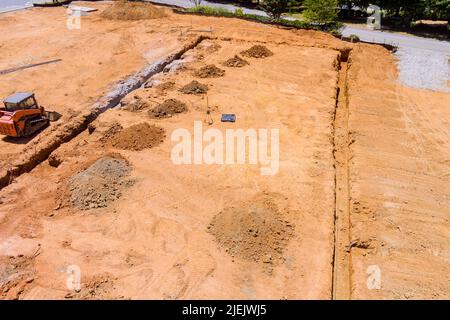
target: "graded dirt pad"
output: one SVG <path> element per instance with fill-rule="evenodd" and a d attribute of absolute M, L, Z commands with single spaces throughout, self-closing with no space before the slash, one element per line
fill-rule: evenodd
<path fill-rule="evenodd" d="M 116 134 L 110 139 L 110 144 L 114 147 L 120 149 L 138 151 L 150 148 L 157 146 L 163 142 L 165 138 L 165 129 L 146 123 L 140 123 L 135 125 L 134 125 L 120 131 Z"/>
<path fill-rule="evenodd" d="M 336 62 L 340 51 L 352 46 L 326 34 L 309 30 L 288 30 L 241 20 L 170 14 L 163 19 L 151 19 L 134 22 L 104 19 L 94 12 L 82 18 L 82 30 L 65 30 L 67 16 L 64 8 L 38 10 L 32 9 L 0 16 L 0 27 L 10 31 L 0 39 L 2 69 L 19 65 L 39 50 L 43 59 L 61 57 L 63 62 L 0 77 L 1 96 L 26 88 L 37 92 L 42 104 L 66 115 L 70 107 L 80 114 L 119 81 L 143 67 L 176 52 L 185 41 L 206 33 L 193 32 L 213 27 L 215 40 L 210 39 L 193 49 L 185 69 L 159 74 L 155 79 L 174 82 L 178 88 L 194 79 L 192 71 L 211 64 L 218 65 L 256 44 L 264 45 L 275 54 L 269 59 L 249 59 L 251 67 L 227 68 L 225 76 L 208 80 L 208 96 L 214 122 L 210 127 L 203 123 L 203 132 L 210 128 L 225 134 L 227 129 L 279 129 L 280 160 L 277 172 L 270 177 L 260 174 L 264 163 L 175 165 L 170 157 L 176 143 L 167 138 L 156 148 L 138 152 L 120 151 L 129 162 L 136 185 L 106 207 L 84 214 L 74 206 L 57 206 L 55 195 L 77 173 L 115 149 L 108 143 L 98 143 L 114 121 L 124 129 L 142 123 L 143 113 L 111 108 L 94 121 L 95 131 L 86 130 L 56 150 L 64 161 L 56 168 L 45 161 L 0 191 L 0 268 L 6 266 L 10 257 L 30 256 L 39 242 L 43 251 L 24 272 L 32 271 L 33 281 L 25 275 L 8 292 L 6 298 L 33 299 L 96 298 L 145 299 L 331 299 L 333 292 L 333 275 L 340 261 L 334 260 L 335 230 L 336 198 L 336 150 L 349 145 L 348 185 L 351 196 L 345 203 L 349 205 L 351 231 L 343 245 L 351 258 L 349 287 L 353 299 L 382 298 L 448 298 L 449 248 L 448 234 L 449 190 L 449 96 L 441 93 L 401 88 L 395 73 L 395 62 L 388 51 L 361 43 L 351 51 L 348 81 L 348 144 L 334 145 L 336 100 L 338 73 Z M 273 230 L 292 230 L 281 245 L 244 247 L 277 253 L 250 260 L 247 249 L 242 256 L 235 243 L 217 228 L 217 237 L 207 228 L 213 221 L 227 227 L 230 235 L 236 230 L 246 231 L 221 218 L 228 216 L 248 217 L 252 205 L 274 213 Z M 186 95 L 173 89 L 166 96 L 186 102 L 190 111 L 159 122 L 169 135 L 180 127 L 194 132 L 194 122 L 204 119 L 207 104 L 203 95 Z M 67 289 L 67 274 L 60 271 L 70 265 L 79 266 L 82 272 L 80 296 Z M 160 100 L 161 91 L 154 87 L 135 90 L 126 99 L 138 96 L 151 105 Z M 381 289 L 370 290 L 367 285 L 370 270 L 381 270 Z M 21 151 L 23 146 L 2 140 L 0 144 L 5 153 L 12 155 Z M 220 123 L 220 113 L 238 114 L 238 124 Z M 271 209 L 254 196 L 266 191 Z M 103 9 L 110 5 L 106 1 L 85 4 Z M 25 145 L 30 149 L 45 136 L 40 135 Z M 219 42 L 216 51 L 209 53 L 207 47 Z M 229 247 L 236 253 L 232 256 L 225 251 Z M 243 223 L 256 224 L 254 220 L 246 219 Z M 48 82 L 65 85 L 49 87 Z"/>
<path fill-rule="evenodd" d="M 159 104 L 147 112 L 151 119 L 152 118 L 169 118 L 176 114 L 187 112 L 188 109 L 186 104 L 176 99 L 169 99 L 162 102 L 164 103 Z"/>
<path fill-rule="evenodd" d="M 70 201 L 71 205 L 81 210 L 84 210 L 107 207 L 112 202 L 120 198 L 122 194 L 122 188 L 128 184 L 129 186 L 130 182 L 123 179 L 130 174 L 131 169 L 126 160 L 115 157 L 105 157 L 98 160 L 85 170 L 72 176 L 69 181 Z"/>
<path fill-rule="evenodd" d="M 242 55 L 247 57 L 258 58 L 264 58 L 269 57 L 273 55 L 273 52 L 271 51 L 266 47 L 262 45 L 257 45 L 253 46 L 249 49 L 241 52 Z"/>
<path fill-rule="evenodd" d="M 201 68 L 194 73 L 194 75 L 200 78 L 215 78 L 222 77 L 225 75 L 225 71 L 219 68 L 212 64 L 210 65 L 208 65 Z"/>
<path fill-rule="evenodd" d="M 118 0 L 111 6 L 102 12 L 101 16 L 104 18 L 114 20 L 135 20 L 154 19 L 163 18 L 165 15 L 164 11 L 157 7 L 151 4 L 147 3 L 136 2 L 123 0 Z"/>
<path fill-rule="evenodd" d="M 203 125 L 204 130 L 211 128 L 224 134 L 231 126 L 218 120 L 223 112 L 239 114 L 239 128 L 246 130 L 256 128 L 280 129 L 280 169 L 271 176 L 261 175 L 262 163 L 219 165 L 211 164 L 176 165 L 171 156 L 176 143 L 166 138 L 158 147 L 139 152 L 120 151 L 130 163 L 135 184 L 132 189 L 121 189 L 122 196 L 100 209 L 84 214 L 74 206 L 58 206 L 54 199 L 55 192 L 63 187 L 74 174 L 86 168 L 80 166 L 84 163 L 92 163 L 109 152 L 118 151 L 110 142 L 98 143 L 115 121 L 124 128 L 111 135 L 114 140 L 129 128 L 143 122 L 143 114 L 114 108 L 103 113 L 93 122 L 97 129 L 90 134 L 87 130 L 60 148 L 59 153 L 64 160 L 56 169 L 44 163 L 18 179 L 16 183 L 2 190 L 2 199 L 7 199 L 0 213 L 0 242 L 21 234 L 17 227 L 27 225 L 32 213 L 35 218 L 29 232 L 37 235 L 27 243 L 41 242 L 44 250 L 35 262 L 40 282 L 28 284 L 20 298 L 55 297 L 64 298 L 67 292 L 65 275 L 57 271 L 60 266 L 79 265 L 82 271 L 82 284 L 95 274 L 110 273 L 114 278 L 114 290 L 98 290 L 94 297 L 166 299 L 207 298 L 227 299 L 285 298 L 330 298 L 333 243 L 334 176 L 331 139 L 336 79 L 336 71 L 332 66 L 339 52 L 330 49 L 297 47 L 286 44 L 270 44 L 275 54 L 270 69 L 262 61 L 254 61 L 251 68 L 230 68 L 224 77 L 209 80 L 209 98 L 214 124 L 210 127 Z M 244 219 L 247 225 L 260 227 L 259 232 L 269 246 L 253 243 L 247 232 L 241 235 L 248 240 L 242 252 L 227 240 L 227 233 L 234 234 L 231 226 L 218 237 L 230 246 L 233 256 L 225 252 L 226 248 L 207 228 L 213 220 L 218 227 L 225 215 L 236 215 L 228 208 L 235 206 L 241 214 L 249 214 L 253 204 L 260 210 L 270 224 L 268 229 L 261 220 Z M 171 81 L 181 86 L 195 79 L 191 72 L 205 65 L 218 65 L 236 53 L 252 46 L 253 42 L 235 40 L 219 41 L 220 49 L 213 54 L 204 54 L 204 61 L 190 61 L 185 70 L 157 75 L 161 82 Z M 188 105 L 190 110 L 166 120 L 157 120 L 170 137 L 176 129 L 185 128 L 192 134 L 194 122 L 203 119 L 207 110 L 206 97 L 199 95 L 189 95 L 173 90 L 167 95 Z M 125 99 L 139 98 L 152 104 L 159 100 L 158 88 L 138 88 Z M 19 197 L 38 204 L 31 212 L 20 206 Z M 15 254 L 24 250 L 24 240 L 13 238 Z M 199 47 L 188 53 L 194 56 L 204 53 L 206 49 Z M 0 256 L 6 254 L 5 247 L 0 247 Z M 253 250 L 257 260 L 248 258 Z M 148 136 L 140 134 L 137 139 L 143 140 Z M 38 192 L 29 186 L 40 185 Z M 307 72 L 313 64 L 316 72 Z"/>
<path fill-rule="evenodd" d="M 208 90 L 208 86 L 200 83 L 198 81 L 194 80 L 193 81 L 187 84 L 180 89 L 180 92 L 187 94 L 203 94 L 207 92 Z"/>
<path fill-rule="evenodd" d="M 223 63 L 224 66 L 231 67 L 243 67 L 249 64 L 248 62 L 237 55 L 234 56 L 234 57 L 227 60 Z"/>
<path fill-rule="evenodd" d="M 214 235 L 219 245 L 224 248 L 227 253 L 234 257 L 257 262 L 275 264 L 282 263 L 284 260 L 283 252 L 288 242 L 292 237 L 295 229 L 294 225 L 288 221 L 289 213 L 277 207 L 269 195 L 256 197 L 252 201 L 241 203 L 237 203 L 230 207 L 225 208 L 213 218 L 208 228 L 210 233 Z"/>
<path fill-rule="evenodd" d="M 450 94 L 403 87 L 399 82 L 394 57 L 382 48 L 375 47 L 358 48 L 352 52 L 348 96 L 350 113 L 349 130 L 354 141 L 351 145 L 350 190 L 351 245 L 356 242 L 362 244 L 351 248 L 352 298 L 389 299 L 449 299 L 450 249 L 449 233 L 450 191 L 450 120 Z M 381 275 L 381 289 L 371 290 L 367 285 L 368 272 L 375 276 L 377 269 Z"/>

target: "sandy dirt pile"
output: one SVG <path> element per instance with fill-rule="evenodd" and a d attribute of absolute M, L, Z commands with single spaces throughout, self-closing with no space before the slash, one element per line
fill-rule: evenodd
<path fill-rule="evenodd" d="M 133 112 L 140 111 L 149 107 L 148 103 L 139 97 L 135 97 L 129 102 L 122 102 L 122 108 L 129 111 Z"/>
<path fill-rule="evenodd" d="M 225 75 L 225 71 L 217 67 L 213 64 L 211 64 L 201 68 L 195 72 L 195 76 L 202 78 L 215 78 L 222 77 Z"/>
<path fill-rule="evenodd" d="M 127 161 L 121 158 L 111 157 L 105 157 L 98 160 L 87 169 L 73 176 L 69 181 L 70 201 L 73 206 L 79 209 L 83 210 L 106 207 L 112 202 L 120 198 L 122 194 L 121 188 L 131 182 L 123 180 L 130 174 L 131 169 Z"/>
<path fill-rule="evenodd" d="M 195 80 L 184 86 L 180 89 L 180 92 L 187 94 L 203 94 L 207 92 L 208 90 L 208 86 L 204 84 L 202 84 Z"/>
<path fill-rule="evenodd" d="M 114 136 L 122 130 L 123 128 L 121 124 L 117 122 L 115 122 L 105 131 L 100 139 L 100 141 L 104 143 L 108 141 Z"/>
<path fill-rule="evenodd" d="M 157 89 L 161 91 L 165 91 L 170 90 L 174 88 L 175 84 L 173 81 L 165 81 L 167 82 L 163 82 L 157 85 L 156 86 Z"/>
<path fill-rule="evenodd" d="M 242 55 L 247 57 L 258 58 L 265 58 L 273 55 L 273 51 L 272 53 L 269 49 L 262 45 L 256 45 L 254 46 L 253 46 L 249 49 L 241 52 Z"/>
<path fill-rule="evenodd" d="M 154 147 L 158 145 L 164 141 L 165 137 L 165 130 L 161 128 L 154 125 L 150 125 L 147 123 L 140 123 L 122 130 L 121 130 L 110 139 L 110 144 L 114 147 L 121 149 L 129 150 L 138 151 Z"/>
<path fill-rule="evenodd" d="M 176 99 L 168 99 L 163 102 L 163 103 L 158 105 L 152 109 L 148 111 L 148 115 L 152 118 L 169 118 L 173 116 L 175 114 L 187 112 L 188 109 L 186 104 Z"/>
<path fill-rule="evenodd" d="M 258 200 L 242 203 L 226 208 L 215 216 L 208 227 L 210 233 L 214 235 L 219 245 L 224 248 L 231 256 L 251 261 L 276 264 L 283 261 L 283 251 L 294 232 L 294 226 L 286 219 L 287 213 L 277 207 L 272 201 L 271 197 L 266 196 Z"/>
<path fill-rule="evenodd" d="M 165 15 L 164 11 L 158 8 L 151 4 L 147 3 L 136 2 L 132 2 L 124 0 L 120 0 L 115 2 L 114 4 L 102 12 L 101 16 L 104 18 L 114 20 L 135 20 L 156 19 L 164 17 Z"/>
<path fill-rule="evenodd" d="M 237 55 L 234 56 L 234 57 L 227 60 L 223 63 L 224 66 L 231 67 L 243 67 L 249 64 L 248 62 Z"/>

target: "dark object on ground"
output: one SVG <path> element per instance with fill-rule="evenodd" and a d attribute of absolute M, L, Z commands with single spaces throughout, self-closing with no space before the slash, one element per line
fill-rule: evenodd
<path fill-rule="evenodd" d="M 51 60 L 43 62 L 32 64 L 27 65 L 13 68 L 7 69 L 0 71 L 0 75 L 2 75 L 10 73 L 17 71 L 26 69 L 38 66 L 45 65 L 62 61 L 62 59 L 53 59 L 55 60 Z"/>
<path fill-rule="evenodd" d="M 222 114 L 221 121 L 222 122 L 236 122 L 236 115 L 234 114 Z"/>

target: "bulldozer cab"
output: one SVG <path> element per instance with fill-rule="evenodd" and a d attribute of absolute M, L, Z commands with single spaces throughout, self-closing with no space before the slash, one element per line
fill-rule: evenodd
<path fill-rule="evenodd" d="M 14 112 L 19 110 L 23 110 L 36 109 L 39 107 L 33 93 L 26 93 L 22 92 L 24 93 L 16 93 L 10 96 L 4 100 L 5 111 Z"/>

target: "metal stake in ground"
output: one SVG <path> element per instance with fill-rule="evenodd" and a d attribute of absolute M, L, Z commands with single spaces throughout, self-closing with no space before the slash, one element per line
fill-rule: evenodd
<path fill-rule="evenodd" d="M 207 93 L 206 95 L 206 103 L 207 109 L 206 113 L 205 122 L 206 123 L 209 125 L 212 125 L 214 123 L 211 115 L 211 109 L 209 105 L 209 99 Z"/>

